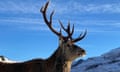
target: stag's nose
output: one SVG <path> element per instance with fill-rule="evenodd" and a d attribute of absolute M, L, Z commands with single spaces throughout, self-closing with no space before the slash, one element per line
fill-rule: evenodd
<path fill-rule="evenodd" d="M 81 52 L 84 54 L 82 55 L 86 55 L 86 51 L 83 49 L 81 49 Z"/>
<path fill-rule="evenodd" d="M 84 51 L 83 48 L 81 52 L 85 53 L 85 49 Z"/>

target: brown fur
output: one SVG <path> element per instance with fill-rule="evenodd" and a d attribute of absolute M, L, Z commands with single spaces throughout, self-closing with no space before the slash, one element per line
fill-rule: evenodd
<path fill-rule="evenodd" d="M 62 55 L 62 48 L 59 47 L 53 54 L 53 55 L 49 57 L 49 58 L 44 60 L 42 59 L 35 59 L 24 62 L 18 63 L 6 63 L 0 62 L 0 72 L 70 72 L 71 65 L 72 61 L 67 59 L 66 58 L 64 55 L 63 53 Z"/>

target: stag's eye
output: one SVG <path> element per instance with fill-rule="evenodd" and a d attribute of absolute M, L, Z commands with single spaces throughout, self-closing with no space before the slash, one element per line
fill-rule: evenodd
<path fill-rule="evenodd" d="M 70 47 L 69 43 L 68 45 L 67 43 L 67 47 Z"/>

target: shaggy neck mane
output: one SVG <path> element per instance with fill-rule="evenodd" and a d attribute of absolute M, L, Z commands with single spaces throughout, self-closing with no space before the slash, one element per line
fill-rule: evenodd
<path fill-rule="evenodd" d="M 52 67 L 56 67 L 54 68 L 56 72 L 70 72 L 71 66 L 72 61 L 67 61 L 65 58 L 64 54 L 62 52 L 62 48 L 58 47 L 56 51 L 47 59 L 47 62 L 52 63 L 52 65 L 51 63 Z"/>

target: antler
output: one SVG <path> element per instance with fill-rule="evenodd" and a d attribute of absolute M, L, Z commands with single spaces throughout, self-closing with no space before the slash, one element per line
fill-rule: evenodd
<path fill-rule="evenodd" d="M 60 20 L 59 21 L 59 22 L 63 30 L 68 34 L 67 38 L 69 39 L 70 38 L 72 43 L 74 43 L 81 40 L 86 36 L 87 32 L 87 30 L 85 30 L 85 32 L 80 34 L 78 38 L 74 39 L 73 40 L 72 36 L 74 32 L 74 23 L 72 29 L 72 30 L 71 32 L 70 26 L 70 22 L 68 22 L 68 26 L 69 27 L 65 28 Z"/>
<path fill-rule="evenodd" d="M 72 42 L 76 42 L 81 40 L 86 36 L 87 32 L 87 30 L 85 30 L 85 32 L 80 34 L 78 38 L 74 39 L 72 39 Z"/>
<path fill-rule="evenodd" d="M 71 31 L 70 27 L 71 29 L 70 25 L 70 22 L 68 22 L 68 24 L 67 28 L 65 28 L 60 20 L 59 21 L 60 24 L 62 28 L 68 35 L 69 36 L 63 36 L 60 28 L 60 32 L 57 32 L 52 26 L 52 19 L 54 12 L 53 10 L 50 15 L 50 19 L 48 21 L 46 14 L 47 9 L 49 4 L 49 0 L 45 5 L 45 6 L 42 7 L 41 10 L 40 10 L 43 16 L 45 22 L 51 31 L 57 35 L 59 37 L 63 38 L 65 40 L 69 40 L 69 38 L 72 43 L 82 40 L 86 35 L 87 34 L 87 30 L 83 33 L 85 34 L 81 33 L 79 37 L 75 39 L 72 38 L 72 36 L 74 32 L 74 23 Z"/>
<path fill-rule="evenodd" d="M 62 35 L 61 34 L 61 31 L 60 33 L 56 31 L 56 30 L 52 28 L 52 19 L 54 12 L 53 10 L 52 13 L 50 14 L 50 18 L 49 22 L 46 16 L 46 12 L 49 4 L 49 0 L 45 5 L 45 6 L 42 7 L 40 11 L 41 11 L 45 22 L 52 32 L 53 32 L 58 36 Z"/>

